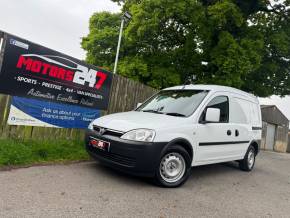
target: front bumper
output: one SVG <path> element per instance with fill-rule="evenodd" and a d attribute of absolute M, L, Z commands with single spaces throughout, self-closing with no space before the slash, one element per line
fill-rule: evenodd
<path fill-rule="evenodd" d="M 85 139 L 87 152 L 95 159 L 106 165 L 124 172 L 129 173 L 134 175 L 145 176 L 149 177 L 154 176 L 156 169 L 157 169 L 163 148 L 167 145 L 167 142 L 140 142 L 125 140 L 120 138 L 116 136 L 106 135 L 100 135 L 92 130 L 87 130 Z M 99 139 L 110 143 L 110 147 L 109 152 L 103 151 L 90 145 L 90 139 L 92 138 Z"/>

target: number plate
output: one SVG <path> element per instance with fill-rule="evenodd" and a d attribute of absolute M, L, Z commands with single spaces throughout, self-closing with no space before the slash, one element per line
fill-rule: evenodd
<path fill-rule="evenodd" d="M 91 137 L 90 142 L 89 142 L 92 147 L 102 150 L 107 151 L 109 151 L 110 145 L 110 143 L 105 141 L 94 138 Z"/>

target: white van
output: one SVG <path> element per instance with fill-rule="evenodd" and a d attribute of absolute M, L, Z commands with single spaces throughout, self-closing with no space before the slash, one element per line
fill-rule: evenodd
<path fill-rule="evenodd" d="M 255 158 L 259 151 L 262 127 L 260 105 L 255 96 L 234 88 L 212 85 L 184 85 L 165 89 L 159 92 L 140 105 L 133 111 L 108 115 L 95 120 L 89 125 L 86 135 L 86 147 L 89 154 L 100 162 L 120 170 L 137 175 L 153 177 L 158 184 L 167 187 L 177 187 L 184 183 L 189 176 L 191 167 L 195 166 L 232 161 L 238 161 L 241 169 L 245 171 L 251 171 L 255 163 Z"/>

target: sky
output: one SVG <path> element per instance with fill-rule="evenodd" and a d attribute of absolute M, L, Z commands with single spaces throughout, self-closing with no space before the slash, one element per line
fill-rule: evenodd
<path fill-rule="evenodd" d="M 85 59 L 85 51 L 80 48 L 81 37 L 86 36 L 88 32 L 89 19 L 93 13 L 102 11 L 119 12 L 121 7 L 109 0 L 0 0 L 0 30 L 16 35 L 36 43 L 64 53 L 79 59 Z M 261 104 L 275 104 L 290 120 L 290 96 L 283 98 L 277 96 L 273 96 L 269 98 L 259 98 Z"/>
<path fill-rule="evenodd" d="M 120 8 L 118 4 L 114 3 L 109 0 L 0 0 L 0 30 L 13 34 L 64 53 L 79 59 L 85 59 L 85 51 L 80 48 L 81 37 L 86 36 L 88 33 L 89 19 L 94 12 L 104 11 L 119 12 Z"/>

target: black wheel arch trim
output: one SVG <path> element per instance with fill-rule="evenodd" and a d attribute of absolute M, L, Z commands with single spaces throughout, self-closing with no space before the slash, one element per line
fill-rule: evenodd
<path fill-rule="evenodd" d="M 160 159 L 161 158 L 169 147 L 173 145 L 177 145 L 176 144 L 181 146 L 184 147 L 183 145 L 186 145 L 185 149 L 188 151 L 189 148 L 190 153 L 189 151 L 189 155 L 191 159 L 191 162 L 194 156 L 193 146 L 192 145 L 187 139 L 183 138 L 179 137 L 181 138 L 176 138 L 167 143 L 162 150 L 162 151 L 160 155 Z"/>
<path fill-rule="evenodd" d="M 257 144 L 257 148 L 254 149 L 258 149 L 256 151 L 256 155 L 259 153 L 261 144 L 261 140 L 253 140 L 249 143 L 249 147 L 250 146 L 254 144 Z"/>

